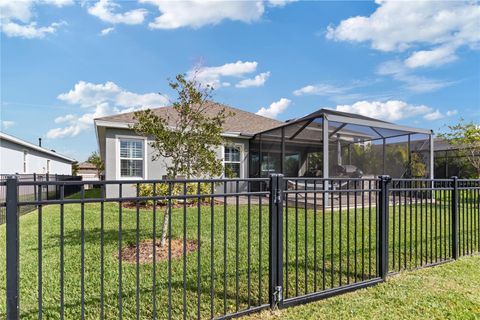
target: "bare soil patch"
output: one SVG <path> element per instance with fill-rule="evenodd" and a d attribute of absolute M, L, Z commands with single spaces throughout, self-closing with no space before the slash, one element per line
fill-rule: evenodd
<path fill-rule="evenodd" d="M 153 263 L 153 257 L 154 253 L 153 246 L 153 240 L 146 240 L 139 243 L 139 263 Z M 137 248 L 136 244 L 129 244 L 122 249 L 122 261 L 129 263 L 136 263 Z M 157 240 L 155 247 L 156 259 L 157 262 L 166 261 L 168 260 L 169 250 L 169 240 L 167 239 L 164 246 L 160 248 L 160 240 Z M 183 257 L 184 249 L 184 241 L 181 239 L 171 239 L 171 258 L 175 259 Z M 198 246 L 197 241 L 190 240 L 186 240 L 186 254 L 197 250 Z M 117 252 L 117 259 L 119 258 Z"/>

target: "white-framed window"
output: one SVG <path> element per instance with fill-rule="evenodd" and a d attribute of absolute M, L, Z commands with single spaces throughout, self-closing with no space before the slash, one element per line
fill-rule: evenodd
<path fill-rule="evenodd" d="M 224 148 L 224 173 L 225 177 L 234 178 L 242 178 L 242 167 L 241 163 L 242 155 L 242 145 L 225 145 Z"/>
<path fill-rule="evenodd" d="M 120 177 L 125 178 L 143 178 L 145 173 L 144 172 L 144 163 L 145 159 L 144 144 L 144 140 L 140 139 L 120 138 L 119 141 Z"/>
<path fill-rule="evenodd" d="M 23 173 L 27 173 L 28 169 L 28 152 L 29 151 L 25 150 L 23 152 Z"/>
<path fill-rule="evenodd" d="M 46 167 L 47 173 L 50 173 L 50 159 L 47 159 L 47 163 Z"/>

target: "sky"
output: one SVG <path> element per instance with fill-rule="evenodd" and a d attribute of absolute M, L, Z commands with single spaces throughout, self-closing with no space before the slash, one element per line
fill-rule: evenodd
<path fill-rule="evenodd" d="M 93 123 L 94 118 L 150 107 L 163 107 L 176 99 L 167 81 L 181 72 L 189 76 L 196 70 L 198 80 L 214 86 L 214 99 L 219 102 L 278 120 L 297 118 L 322 108 L 327 108 L 356 113 L 392 122 L 441 132 L 461 118 L 480 124 L 480 5 L 478 1 L 457 2 L 401 1 L 352 2 L 328 1 L 310 2 L 278 0 L 264 1 L 175 1 L 147 0 L 130 1 L 110 0 L 81 1 L 65 0 L 0 0 L 1 70 L 0 117 L 1 131 L 34 143 L 41 137 L 43 146 L 81 161 L 98 148 Z"/>

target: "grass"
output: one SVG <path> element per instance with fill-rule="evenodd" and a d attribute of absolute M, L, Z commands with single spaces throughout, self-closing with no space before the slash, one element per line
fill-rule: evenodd
<path fill-rule="evenodd" d="M 199 232 L 200 250 L 186 255 L 186 259 L 176 259 L 171 262 L 172 281 L 172 318 L 182 318 L 184 311 L 188 319 L 197 317 L 197 275 L 200 274 L 200 317 L 205 318 L 235 311 L 237 303 L 240 310 L 268 302 L 268 206 L 265 200 L 263 206 L 252 205 L 249 212 L 247 205 L 234 206 L 234 199 L 229 199 L 228 206 L 215 205 L 213 212 L 209 205 L 202 206 L 199 213 L 195 207 L 183 211 L 181 207 L 172 211 L 172 238 L 197 240 Z M 284 256 L 285 288 L 288 297 L 363 279 L 375 274 L 376 229 L 375 208 L 323 213 L 290 208 L 284 215 L 284 245 L 289 257 Z M 430 236 L 414 243 L 418 256 L 425 260 L 436 250 L 444 249 L 448 239 L 439 229 L 448 221 L 438 219 L 448 215 L 448 207 L 435 211 L 428 206 L 416 206 L 418 215 L 404 214 L 404 210 L 397 207 L 391 211 L 391 222 L 396 216 L 396 228 L 391 225 L 390 237 L 396 234 L 395 256 L 409 268 L 416 266 L 409 250 L 415 233 L 406 232 L 412 226 L 419 236 L 420 226 Z M 59 319 L 60 291 L 60 206 L 49 205 L 42 209 L 43 308 L 44 318 Z M 64 205 L 65 263 L 65 318 L 76 319 L 81 316 L 81 232 L 82 210 L 79 204 Z M 22 320 L 37 318 L 38 215 L 36 211 L 20 218 L 20 307 Z M 101 204 L 84 204 L 85 248 L 85 319 L 97 319 L 100 313 Z M 104 203 L 104 297 L 106 318 L 118 318 L 118 286 L 119 266 L 118 257 L 119 204 Z M 156 264 L 156 295 L 153 299 L 153 264 L 144 264 L 139 267 L 139 305 L 141 318 L 152 318 L 154 300 L 158 318 L 166 318 L 168 307 L 168 263 L 163 261 Z M 122 263 L 123 293 L 123 316 L 128 319 L 136 316 L 136 265 L 129 263 Z M 157 235 L 161 232 L 162 211 L 158 209 L 155 221 L 152 209 L 138 211 L 140 241 L 152 238 L 154 221 Z M 137 213 L 135 209 L 122 208 L 122 246 L 136 243 Z M 477 227 L 461 233 L 473 252 L 480 241 L 478 235 L 478 207 L 470 212 L 470 222 Z M 5 297 L 5 250 L 0 252 L 0 294 Z M 5 247 L 5 224 L 0 229 L 0 246 Z M 5 299 L 0 299 L 0 319 L 5 309 Z M 391 241 L 390 255 L 392 259 L 395 252 Z M 97 196 L 93 188 L 87 196 Z M 405 227 L 398 228 L 399 217 Z M 185 307 L 183 293 L 186 286 Z M 213 294 L 213 305 L 209 302 Z M 196 266 L 200 257 L 200 267 Z M 322 245 L 325 238 L 325 251 Z M 322 269 L 326 275 L 324 281 Z"/>
<path fill-rule="evenodd" d="M 274 311 L 267 311 L 245 318 L 249 320 L 260 319 L 264 320 L 283 319 L 435 319 L 480 319 L 480 255 L 461 258 L 457 261 L 430 268 L 402 273 L 391 277 L 387 281 L 376 286 L 341 295 L 328 299 L 300 306 Z"/>
<path fill-rule="evenodd" d="M 92 188 L 84 191 L 84 197 L 87 198 L 101 198 L 102 196 L 102 189 L 100 188 Z M 78 192 L 66 197 L 68 199 L 81 199 L 82 196 L 80 192 Z"/>

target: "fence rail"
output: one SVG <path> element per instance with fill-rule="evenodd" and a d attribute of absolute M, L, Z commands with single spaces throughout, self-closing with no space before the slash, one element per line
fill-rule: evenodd
<path fill-rule="evenodd" d="M 0 227 L 0 243 L 8 249 L 0 257 L 6 264 L 0 266 L 0 279 L 5 279 L 6 300 L 0 302 L 0 309 L 8 319 L 51 318 L 168 318 L 227 319 L 269 308 L 292 306 L 373 285 L 386 280 L 389 274 L 439 264 L 480 251 L 480 180 L 448 179 L 391 179 L 387 176 L 371 179 L 288 178 L 274 173 L 270 178 L 234 179 L 107 181 L 24 180 L 13 177 L 0 182 L 0 190 L 6 191 L 0 207 L 6 210 L 6 227 Z M 22 207 L 34 208 L 33 212 L 20 218 Z M 22 196 L 20 190 L 34 190 L 34 197 Z M 85 186 L 94 183 L 98 187 L 87 191 Z"/>
<path fill-rule="evenodd" d="M 25 182 L 29 183 L 33 181 L 76 181 L 77 185 L 73 184 L 69 187 L 66 188 L 66 196 L 76 193 L 81 189 L 77 182 L 82 180 L 80 176 L 78 176 L 51 174 L 16 174 L 15 176 L 19 182 Z M 25 184 L 27 185 L 20 186 L 18 190 L 18 198 L 22 201 L 26 201 L 37 198 L 40 192 L 43 198 L 59 198 L 59 188 L 53 185 L 35 185 Z M 0 184 L 0 225 L 4 224 L 6 221 L 6 216 L 5 207 L 1 205 L 1 203 L 5 203 L 6 195 L 6 189 L 5 185 Z M 19 214 L 22 215 L 31 212 L 37 208 L 33 205 L 24 205 L 19 208 Z M 13 175 L 0 174 L 0 182 L 6 181 L 8 177 Z"/>

